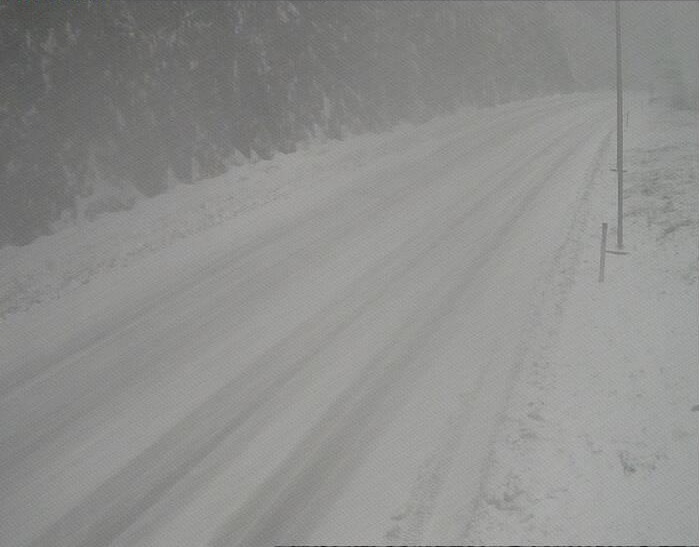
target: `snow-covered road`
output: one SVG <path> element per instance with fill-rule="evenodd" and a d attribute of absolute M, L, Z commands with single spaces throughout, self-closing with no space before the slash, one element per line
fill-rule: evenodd
<path fill-rule="evenodd" d="M 505 403 L 552 268 L 596 170 L 612 129 L 614 103 L 609 96 L 573 95 L 485 110 L 465 124 L 443 124 L 417 142 L 408 139 L 384 158 L 317 183 L 312 194 L 275 202 L 216 228 L 219 246 L 205 253 L 205 235 L 183 240 L 129 268 L 107 275 L 84 290 L 9 322 L 0 342 L 0 545 L 269 545 L 283 543 L 423 543 L 458 541 L 477 498 L 497 419 Z"/>

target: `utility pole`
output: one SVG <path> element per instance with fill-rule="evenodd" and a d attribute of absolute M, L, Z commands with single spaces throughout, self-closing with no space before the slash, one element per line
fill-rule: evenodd
<path fill-rule="evenodd" d="M 622 64 L 620 0 L 615 0 L 616 42 L 616 80 L 617 102 L 617 166 L 618 193 L 617 248 L 623 249 L 623 107 L 622 84 Z"/>

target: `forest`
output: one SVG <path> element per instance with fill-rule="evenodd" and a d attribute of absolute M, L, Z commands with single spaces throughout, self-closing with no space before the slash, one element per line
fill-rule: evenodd
<path fill-rule="evenodd" d="M 351 133 L 387 131 L 400 122 L 420 123 L 464 105 L 490 105 L 535 96 L 572 91 L 573 80 L 567 57 L 546 5 L 539 2 L 488 2 L 364 1 L 360 2 L 294 1 L 91 1 L 83 2 L 8 2 L 0 6 L 0 245 L 22 245 L 50 232 L 57 219 L 70 220 L 81 214 L 75 204 L 102 186 L 126 190 L 102 205 L 107 211 L 130 207 L 138 197 L 157 195 L 176 183 L 191 183 L 221 175 L 243 162 L 267 159 L 278 153 L 293 153 L 300 142 L 315 138 L 340 139 Z"/>

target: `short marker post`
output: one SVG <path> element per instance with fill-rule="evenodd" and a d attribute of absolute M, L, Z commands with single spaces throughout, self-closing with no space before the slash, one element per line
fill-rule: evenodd
<path fill-rule="evenodd" d="M 599 276 L 598 280 L 600 283 L 604 281 L 605 266 L 606 252 L 606 245 L 608 225 L 605 221 L 602 225 L 602 233 L 600 253 L 600 263 Z"/>

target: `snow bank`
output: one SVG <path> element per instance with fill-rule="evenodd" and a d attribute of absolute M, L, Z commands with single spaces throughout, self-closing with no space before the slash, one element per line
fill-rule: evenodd
<path fill-rule="evenodd" d="M 425 135 L 453 124 L 457 125 L 474 114 L 472 109 L 463 109 L 458 115 L 447 118 L 437 118 L 420 127 L 404 124 L 387 133 L 352 136 L 344 142 L 332 141 L 310 143 L 292 155 L 278 154 L 274 159 L 236 167 L 226 175 L 192 185 L 175 185 L 165 194 L 138 201 L 132 209 L 82 217 L 76 224 L 66 226 L 53 234 L 39 238 L 27 246 L 0 248 L 0 318 L 27 309 L 41 302 L 57 299 L 106 272 L 129 266 L 140 259 L 187 237 L 204 232 L 252 210 L 288 197 L 290 193 L 317 192 L 341 174 L 351 173 L 364 165 L 419 150 Z"/>
<path fill-rule="evenodd" d="M 560 270 L 550 295 L 546 320 L 522 371 L 521 380 L 494 445 L 490 475 L 482 490 L 479 508 L 465 538 L 465 543 L 528 544 L 699 544 L 699 413 L 691 411 L 699 401 L 697 242 L 699 238 L 699 214 L 697 180 L 698 121 L 696 112 L 674 111 L 642 102 L 633 105 L 626 143 L 625 249 L 629 255 L 607 255 L 606 282 L 597 282 L 600 222 L 609 221 L 611 249 L 616 241 L 616 177 L 610 171 L 596 191 L 583 235 L 570 245 L 582 247 L 582 253 L 571 266 Z M 615 152 L 612 148 L 608 160 L 611 167 Z"/>

